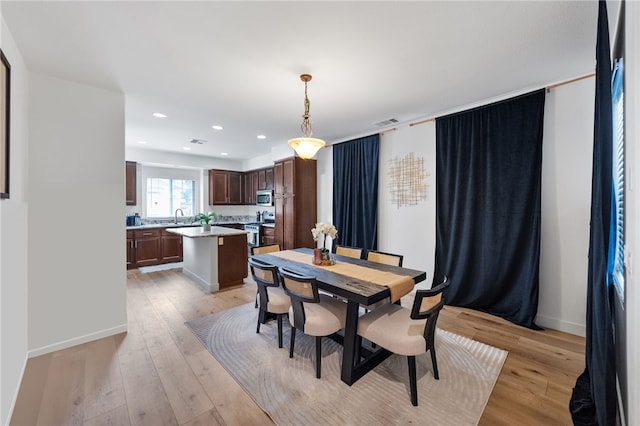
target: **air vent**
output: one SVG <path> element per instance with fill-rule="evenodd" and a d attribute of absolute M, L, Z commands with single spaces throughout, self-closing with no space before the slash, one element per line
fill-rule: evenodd
<path fill-rule="evenodd" d="M 201 144 L 199 145 L 206 143 L 207 143 L 207 141 L 198 139 L 193 139 L 189 142 L 193 144 Z"/>
<path fill-rule="evenodd" d="M 384 120 L 374 124 L 379 127 L 383 127 L 387 126 L 392 125 L 399 122 L 399 120 L 395 118 L 389 118 L 391 119 Z"/>

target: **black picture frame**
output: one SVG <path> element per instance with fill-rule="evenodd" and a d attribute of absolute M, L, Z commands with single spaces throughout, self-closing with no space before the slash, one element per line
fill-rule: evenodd
<path fill-rule="evenodd" d="M 11 65 L 0 48 L 1 67 L 0 68 L 0 199 L 5 199 L 9 198 L 9 179 L 10 175 L 9 171 L 10 161 L 10 95 L 11 81 L 10 77 Z"/>

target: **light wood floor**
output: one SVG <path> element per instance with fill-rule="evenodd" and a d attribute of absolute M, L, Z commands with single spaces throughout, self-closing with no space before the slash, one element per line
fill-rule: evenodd
<path fill-rule="evenodd" d="M 128 332 L 30 359 L 28 363 L 12 418 L 11 425 L 253 425 L 273 424 L 270 420 L 197 340 L 185 325 L 185 321 L 253 301 L 256 287 L 249 279 L 245 285 L 212 294 L 206 294 L 176 270 L 143 274 L 133 269 L 128 272 Z M 445 307 L 438 322 L 439 327 L 510 351 L 481 420 L 480 425 L 571 425 L 568 403 L 575 380 L 584 368 L 584 339 L 556 331 L 532 331 L 488 315 L 465 309 Z"/>

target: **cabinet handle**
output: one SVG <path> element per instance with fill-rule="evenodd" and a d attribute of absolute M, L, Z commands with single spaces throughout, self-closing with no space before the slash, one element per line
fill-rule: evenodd
<path fill-rule="evenodd" d="M 147 232 L 142 234 L 145 236 L 152 235 L 154 234 L 151 232 Z"/>

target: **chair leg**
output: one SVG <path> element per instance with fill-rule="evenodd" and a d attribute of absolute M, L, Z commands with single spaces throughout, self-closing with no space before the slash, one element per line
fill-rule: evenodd
<path fill-rule="evenodd" d="M 257 333 L 261 332 L 260 331 L 260 319 L 258 315 L 257 325 L 256 332 Z"/>
<path fill-rule="evenodd" d="M 432 362 L 434 379 L 439 380 L 438 368 L 437 365 L 436 354 L 434 345 L 431 345 L 430 352 Z"/>
<path fill-rule="evenodd" d="M 322 341 L 322 337 L 320 336 L 316 336 L 316 376 L 319 380 L 321 377 L 321 357 Z"/>
<path fill-rule="evenodd" d="M 281 348 L 283 347 L 283 336 L 282 338 L 283 330 L 283 324 L 282 315 L 278 315 L 277 317 L 278 333 L 278 347 Z"/>
<path fill-rule="evenodd" d="M 408 361 L 409 377 L 410 385 L 411 401 L 413 406 L 418 406 L 417 397 L 416 360 L 414 356 L 408 356 Z"/>
<path fill-rule="evenodd" d="M 290 349 L 289 357 L 292 358 L 293 358 L 294 347 L 295 341 L 296 330 L 295 327 L 291 327 L 290 347 Z"/>

